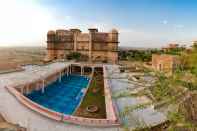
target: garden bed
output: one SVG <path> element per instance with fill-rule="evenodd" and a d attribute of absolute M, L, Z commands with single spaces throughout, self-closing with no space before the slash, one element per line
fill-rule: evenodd
<path fill-rule="evenodd" d="M 92 80 L 90 84 L 90 86 L 87 92 L 87 93 L 78 109 L 76 111 L 74 115 L 77 116 L 85 117 L 90 118 L 100 118 L 98 119 L 106 118 L 106 111 L 105 102 L 104 89 L 104 85 L 103 72 L 95 70 Z M 95 112 L 89 112 L 86 110 L 89 105 L 94 105 L 98 107 L 99 110 Z M 96 92 L 94 91 L 97 90 Z"/>

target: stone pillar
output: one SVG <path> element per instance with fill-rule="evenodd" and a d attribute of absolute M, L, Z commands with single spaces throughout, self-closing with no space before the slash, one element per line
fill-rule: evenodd
<path fill-rule="evenodd" d="M 44 93 L 45 84 L 45 80 L 43 80 L 42 83 L 42 93 Z"/>
<path fill-rule="evenodd" d="M 77 50 L 77 32 L 75 32 L 74 35 L 74 52 L 78 51 Z"/>
<path fill-rule="evenodd" d="M 94 72 L 94 67 L 92 67 L 92 71 L 91 76 L 93 76 Z"/>
<path fill-rule="evenodd" d="M 77 39 L 78 35 L 82 32 L 78 29 L 72 29 L 69 31 L 73 32 L 74 40 L 74 49 L 73 49 L 75 53 L 77 50 Z"/>
<path fill-rule="evenodd" d="M 68 74 L 70 74 L 70 66 L 68 66 Z"/>
<path fill-rule="evenodd" d="M 69 67 L 65 68 L 67 69 L 66 71 L 67 77 L 69 72 Z"/>
<path fill-rule="evenodd" d="M 92 60 L 92 33 L 90 33 L 89 46 L 89 62 L 93 61 Z"/>
<path fill-rule="evenodd" d="M 60 70 L 59 77 L 59 82 L 61 82 L 61 80 L 62 74 Z"/>
<path fill-rule="evenodd" d="M 29 92 L 29 83 L 26 87 L 26 94 L 30 93 Z"/>
<path fill-rule="evenodd" d="M 80 65 L 81 69 L 81 75 L 83 75 L 83 67 L 81 66 Z"/>
<path fill-rule="evenodd" d="M 92 53 L 93 43 L 94 35 L 97 31 L 98 33 L 98 29 L 96 29 L 92 28 L 94 29 L 89 29 L 89 61 L 92 62 Z"/>

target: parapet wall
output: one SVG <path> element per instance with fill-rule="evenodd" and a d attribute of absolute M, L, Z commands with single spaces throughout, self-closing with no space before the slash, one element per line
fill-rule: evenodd
<path fill-rule="evenodd" d="M 113 102 L 112 101 L 111 90 L 108 88 L 110 88 L 109 85 L 107 78 L 107 73 L 105 69 L 105 66 L 103 66 L 103 72 L 104 78 L 104 82 L 105 96 L 106 110 L 107 118 L 110 118 L 114 120 L 118 120 L 116 114 Z"/>

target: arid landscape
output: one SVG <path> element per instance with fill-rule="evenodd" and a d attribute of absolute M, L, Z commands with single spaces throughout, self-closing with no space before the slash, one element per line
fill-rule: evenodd
<path fill-rule="evenodd" d="M 19 65 L 28 64 L 42 64 L 42 61 L 44 57 L 45 53 L 45 48 L 43 47 L 1 47 L 0 50 L 0 72 L 5 71 L 14 70 L 20 67 L 19 66 Z"/>

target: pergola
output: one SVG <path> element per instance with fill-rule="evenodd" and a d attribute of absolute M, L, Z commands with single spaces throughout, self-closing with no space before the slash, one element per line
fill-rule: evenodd
<path fill-rule="evenodd" d="M 7 74 L 2 75 L 2 77 L 10 77 L 8 78 L 12 80 L 8 86 L 10 86 L 14 87 L 19 91 L 22 93 L 29 93 L 31 88 L 31 85 L 35 84 L 36 89 L 40 89 L 41 87 L 43 94 L 44 92 L 44 88 L 48 81 L 46 80 L 50 77 L 55 77 L 59 79 L 59 81 L 61 81 L 61 77 L 62 75 L 71 73 L 70 70 L 70 64 L 68 63 L 53 63 L 53 64 L 42 66 L 30 65 L 32 66 L 24 66 L 25 70 L 24 71 L 15 73 Z M 0 77 L 1 79 L 1 74 Z"/>

